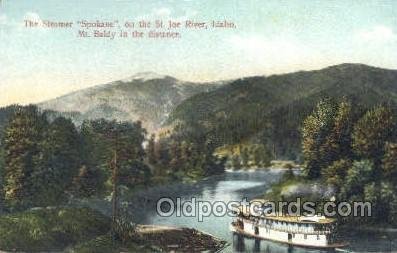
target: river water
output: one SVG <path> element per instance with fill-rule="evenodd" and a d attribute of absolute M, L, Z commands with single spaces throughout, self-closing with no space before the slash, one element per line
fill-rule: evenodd
<path fill-rule="evenodd" d="M 204 217 L 203 221 L 199 221 L 197 217 L 177 217 L 176 212 L 171 217 L 161 217 L 156 211 L 156 204 L 159 199 L 163 197 L 168 197 L 173 198 L 180 197 L 183 201 L 191 201 L 193 197 L 198 201 L 202 200 L 212 202 L 221 201 L 225 202 L 232 201 L 240 201 L 244 198 L 250 199 L 262 194 L 270 187 L 271 183 L 276 182 L 282 175 L 282 170 L 269 170 L 271 171 L 237 172 L 226 172 L 225 174 L 211 177 L 194 184 L 188 184 L 176 183 L 171 185 L 156 187 L 136 193 L 130 202 L 130 208 L 136 221 L 141 224 L 152 224 L 191 227 L 211 234 L 228 242 L 230 244 L 222 252 L 265 252 L 269 253 L 288 252 L 322 252 L 318 250 L 310 250 L 296 247 L 292 248 L 282 244 L 263 240 L 250 239 L 234 234 L 229 231 L 229 225 L 233 218 L 227 215 L 220 217 L 213 215 L 208 217 Z M 374 233 L 368 234 L 347 232 L 343 239 L 350 242 L 349 247 L 345 248 L 346 252 L 397 252 L 397 234 L 384 234 Z"/>

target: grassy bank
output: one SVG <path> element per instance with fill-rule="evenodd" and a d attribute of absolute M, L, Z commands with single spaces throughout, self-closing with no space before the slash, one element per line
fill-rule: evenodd
<path fill-rule="evenodd" d="M 110 231 L 111 227 L 111 220 L 107 217 L 96 211 L 86 208 L 44 208 L 0 216 L 0 251 L 13 252 L 50 252 L 59 251 L 71 253 L 107 253 L 130 252 L 167 252 L 171 250 L 197 252 L 202 251 L 215 252 L 224 247 L 225 242 L 194 229 L 164 227 L 152 225 L 148 226 L 138 225 L 136 229 L 134 225 L 130 227 L 125 225 L 129 222 L 120 223 L 116 228 L 116 239 L 112 238 Z"/>
<path fill-rule="evenodd" d="M 109 232 L 108 234 L 102 235 L 85 242 L 80 243 L 65 251 L 68 253 L 114 253 L 125 252 L 132 253 L 137 252 L 148 253 L 153 252 L 153 248 L 146 244 L 140 244 L 132 241 L 124 244 L 118 241 L 113 241 Z"/>
<path fill-rule="evenodd" d="M 84 208 L 55 208 L 53 209 L 46 209 L 32 210 L 23 212 L 0 216 L 0 249 L 8 251 L 29 251 L 27 252 L 40 251 L 61 250 L 68 246 L 87 241 L 104 234 L 108 233 L 110 226 L 110 219 L 99 213 L 90 209 Z"/>

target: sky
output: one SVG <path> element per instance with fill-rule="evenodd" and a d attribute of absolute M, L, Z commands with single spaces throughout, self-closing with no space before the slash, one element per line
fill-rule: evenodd
<path fill-rule="evenodd" d="M 265 75 L 315 69 L 342 63 L 360 63 L 397 70 L 397 1 L 343 0 L 328 1 L 312 0 L 308 1 L 264 0 L 73 0 L 66 1 L 62 0 L 0 0 L 0 106 L 16 103 L 27 104 L 47 100 L 77 90 L 129 77 L 137 73 L 149 71 L 172 76 L 182 80 L 202 82 L 237 78 L 246 76 Z M 23 26 L 26 19 L 76 22 L 80 20 L 117 20 L 123 25 L 125 21 L 152 20 L 177 20 L 183 22 L 187 20 L 204 22 L 229 20 L 236 24 L 236 28 L 196 31 L 181 30 L 181 38 L 175 40 L 129 39 L 78 38 L 76 29 L 29 29 Z"/>

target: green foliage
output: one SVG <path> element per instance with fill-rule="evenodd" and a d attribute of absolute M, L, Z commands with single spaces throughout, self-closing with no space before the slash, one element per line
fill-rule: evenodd
<path fill-rule="evenodd" d="M 34 206 L 45 206 L 62 204 L 72 195 L 79 197 L 88 197 L 106 192 L 105 183 L 110 177 L 109 165 L 116 150 L 118 158 L 118 166 L 123 177 L 120 181 L 124 184 L 133 187 L 137 184 L 145 184 L 151 177 L 149 168 L 143 164 L 144 151 L 142 145 L 146 133 L 139 122 L 132 124 L 112 121 L 100 120 L 84 122 L 79 133 L 71 121 L 62 117 L 54 118 L 49 123 L 47 112 L 43 113 L 33 106 L 15 107 L 13 115 L 7 114 L 7 121 L 0 147 L 0 168 L 2 185 L 5 189 L 1 189 L 7 205 L 12 210 L 24 209 Z"/>
<path fill-rule="evenodd" d="M 272 201 L 285 201 L 285 196 L 283 195 L 283 191 L 289 187 L 301 184 L 311 183 L 306 178 L 299 176 L 295 176 L 292 171 L 288 170 L 283 175 L 281 179 L 276 183 L 271 185 L 271 189 L 267 191 L 264 196 L 264 199 L 268 199 Z"/>
<path fill-rule="evenodd" d="M 92 239 L 100 235 L 107 233 L 110 229 L 110 220 L 101 214 L 89 209 L 84 208 L 80 209 L 66 208 L 57 208 L 53 209 L 43 209 L 27 211 L 8 215 L 0 216 L 0 249 L 8 251 L 20 251 L 33 252 L 53 250 L 61 250 L 70 245 Z"/>
<path fill-rule="evenodd" d="M 114 224 L 113 223 L 114 229 L 114 231 L 117 237 L 118 241 L 125 245 L 126 244 L 133 239 L 136 239 L 138 236 L 136 229 L 136 224 L 129 220 L 124 217 L 122 218 L 118 218 Z"/>
<path fill-rule="evenodd" d="M 352 165 L 352 162 L 349 160 L 342 159 L 340 160 L 334 161 L 331 165 L 322 170 L 322 176 L 325 180 L 327 184 L 333 185 L 338 189 L 343 186 L 347 173 L 349 169 Z"/>
<path fill-rule="evenodd" d="M 232 166 L 234 170 L 238 170 L 241 169 L 241 161 L 239 156 L 235 154 L 235 155 L 232 156 L 231 161 Z"/>
<path fill-rule="evenodd" d="M 227 144 L 237 144 L 247 141 L 257 142 L 258 139 L 269 148 L 275 149 L 277 155 L 276 159 L 294 160 L 300 157 L 302 139 L 300 130 L 303 120 L 315 109 L 318 102 L 327 97 L 340 102 L 345 100 L 350 101 L 354 106 L 351 113 L 356 115 L 378 104 L 389 103 L 391 107 L 396 106 L 397 102 L 397 96 L 395 85 L 397 78 L 396 72 L 357 64 L 343 64 L 316 71 L 306 71 L 266 77 L 256 77 L 240 79 L 211 92 L 198 94 L 182 102 L 172 113 L 168 121 L 174 125 L 180 122 L 186 125 L 185 128 L 193 128 L 206 137 L 214 135 L 217 148 Z"/>
<path fill-rule="evenodd" d="M 393 182 L 396 182 L 397 178 L 397 143 L 392 143 L 388 142 L 386 144 L 384 157 L 382 161 L 382 166 L 385 179 L 387 179 Z"/>
<path fill-rule="evenodd" d="M 105 185 L 106 177 L 102 170 L 96 167 L 89 167 L 84 165 L 80 167 L 78 174 L 74 177 L 72 185 L 72 192 L 75 196 L 87 198 L 88 197 L 98 195 L 105 191 Z"/>
<path fill-rule="evenodd" d="M 365 159 L 372 159 L 377 164 L 379 164 L 385 153 L 385 143 L 388 141 L 392 141 L 396 139 L 397 127 L 397 120 L 390 107 L 380 106 L 368 111 L 355 125 L 352 137 L 353 139 L 353 149 L 357 155 Z"/>
<path fill-rule="evenodd" d="M 302 144 L 302 149 L 306 164 L 305 171 L 306 175 L 311 179 L 319 178 L 321 174 L 321 170 L 328 159 L 328 150 L 329 148 L 327 140 L 329 140 L 328 136 L 332 129 L 334 124 L 334 120 L 336 113 L 335 105 L 331 102 L 327 100 L 320 101 L 316 108 L 311 115 L 310 115 L 304 120 L 302 132 L 303 141 Z"/>
<path fill-rule="evenodd" d="M 29 106 L 17 110 L 7 126 L 5 130 L 3 147 L 5 152 L 4 159 L 4 184 L 5 198 L 11 207 L 21 208 L 33 205 L 35 200 L 36 181 L 31 180 L 37 166 L 38 168 L 37 159 L 40 155 L 40 143 L 44 138 L 45 129 L 48 127 L 48 123 L 43 115 L 39 112 L 37 108 L 33 106 Z"/>
<path fill-rule="evenodd" d="M 109 232 L 109 234 L 99 236 L 91 240 L 75 245 L 72 250 L 68 251 L 71 253 L 119 253 L 120 251 L 120 243 L 116 242 L 116 246 L 113 241 L 112 237 Z"/>
<path fill-rule="evenodd" d="M 215 149 L 214 142 L 211 138 L 205 139 L 200 131 L 198 132 L 191 128 L 188 129 L 180 125 L 176 127 L 173 133 L 167 136 L 164 136 L 155 143 L 155 148 L 156 162 L 151 164 L 154 168 L 154 174 L 158 177 L 168 177 L 176 180 L 185 179 L 189 180 L 191 179 L 195 180 L 207 176 L 222 173 L 224 170 L 224 159 L 220 159 L 213 155 Z"/>
<path fill-rule="evenodd" d="M 254 167 L 255 168 L 265 168 L 270 166 L 270 163 L 273 158 L 273 156 L 270 151 L 265 145 L 261 144 L 252 144 L 227 145 L 217 148 L 214 154 L 219 157 L 223 157 L 227 159 L 226 164 L 229 168 L 233 168 L 237 170 L 242 168 L 247 169 Z"/>
<path fill-rule="evenodd" d="M 115 150 L 117 154 L 117 163 L 121 179 L 120 183 L 126 186 L 131 187 L 149 182 L 150 176 L 150 172 L 148 167 L 143 164 L 143 160 L 145 153 L 142 146 L 146 132 L 142 127 L 140 122 L 132 123 L 101 120 L 86 121 L 82 124 L 81 129 L 84 159 L 78 175 L 74 180 L 74 195 L 87 197 L 93 194 L 100 194 L 110 190 L 104 187 L 105 182 L 110 180 L 111 173 L 110 168 L 110 164 L 114 157 Z"/>
<path fill-rule="evenodd" d="M 324 100 L 319 103 L 313 113 L 306 118 L 303 124 L 302 134 L 303 138 L 302 147 L 306 165 L 306 173 L 309 178 L 314 179 L 319 178 L 324 171 L 328 170 L 327 167 L 332 164 L 332 163 L 341 159 L 349 159 L 351 156 L 351 133 L 353 125 L 353 121 L 351 111 L 352 111 L 350 103 L 343 100 L 338 104 L 329 100 Z M 336 164 L 335 165 L 331 170 L 337 169 L 335 166 L 341 166 Z"/>
<path fill-rule="evenodd" d="M 157 159 L 156 158 L 156 149 L 155 144 L 156 146 L 155 138 L 155 134 L 152 134 L 149 139 L 146 151 L 147 156 L 149 164 L 155 164 Z"/>
<path fill-rule="evenodd" d="M 244 147 L 246 148 L 244 148 L 241 150 L 241 154 L 240 155 L 243 167 L 246 168 L 248 167 L 249 157 L 250 159 L 249 155 L 250 156 L 248 149 L 249 148 Z"/>
<path fill-rule="evenodd" d="M 389 212 L 387 219 L 392 225 L 397 226 L 397 200 L 396 193 L 393 197 L 393 198 L 389 204 L 390 211 Z"/>
<path fill-rule="evenodd" d="M 253 145 L 251 149 L 252 159 L 253 163 L 258 167 L 269 167 L 270 165 L 271 160 L 273 159 L 273 155 L 271 153 L 269 149 L 268 149 L 263 145 Z"/>
<path fill-rule="evenodd" d="M 354 116 L 352 113 L 352 107 L 350 103 L 344 100 L 342 100 L 336 107 L 335 117 L 332 121 L 332 128 L 329 132 L 324 144 L 320 149 L 324 158 L 324 163 L 329 164 L 340 159 L 345 158 L 351 157 L 351 134 L 353 126 Z"/>
<path fill-rule="evenodd" d="M 118 241 L 113 241 L 110 234 L 106 234 L 93 239 L 86 242 L 81 243 L 73 247 L 73 249 L 66 252 L 71 253 L 112 253 L 129 252 L 133 253 L 137 252 L 148 253 L 154 252 L 151 246 L 142 245 L 142 243 L 137 243 L 131 240 L 124 244 Z"/>
<path fill-rule="evenodd" d="M 152 176 L 152 174 L 149 167 L 144 163 L 140 161 L 133 161 L 127 165 L 123 166 L 119 169 L 119 183 L 123 185 L 128 187 L 133 188 L 139 185 L 143 185 L 147 184 L 150 180 Z"/>
<path fill-rule="evenodd" d="M 363 194 L 365 185 L 372 182 L 373 177 L 375 168 L 372 162 L 368 160 L 361 161 L 355 161 L 352 166 L 347 172 L 345 180 L 341 192 L 344 197 L 345 200 L 348 196 L 359 196 Z"/>
<path fill-rule="evenodd" d="M 51 205 L 55 205 L 62 202 L 67 199 L 66 191 L 70 190 L 73 178 L 78 172 L 81 162 L 81 146 L 80 136 L 71 120 L 63 118 L 56 118 L 46 129 L 44 138 L 39 142 L 39 153 L 35 158 L 36 167 L 32 173 L 30 180 L 35 182 L 35 186 L 33 190 L 35 195 L 34 204 L 40 206 Z"/>
<path fill-rule="evenodd" d="M 373 217 L 377 221 L 396 221 L 392 217 L 395 212 L 395 208 L 397 189 L 395 183 L 397 176 L 397 151 L 395 143 L 397 136 L 397 122 L 396 113 L 391 106 L 384 105 L 371 108 L 365 112 L 359 108 L 360 113 L 354 113 L 350 103 L 343 101 L 337 105 L 327 102 L 320 102 L 314 112 L 305 119 L 302 133 L 303 137 L 302 145 L 306 164 L 306 177 L 310 179 L 317 179 L 322 180 L 329 185 L 334 185 L 338 201 L 371 201 Z M 320 170 L 322 175 L 317 175 Z M 353 219 L 346 219 L 353 222 Z"/>

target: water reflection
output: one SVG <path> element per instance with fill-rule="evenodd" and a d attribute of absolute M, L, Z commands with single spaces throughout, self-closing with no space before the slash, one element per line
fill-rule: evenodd
<path fill-rule="evenodd" d="M 240 235 L 234 234 L 229 231 L 229 225 L 232 221 L 232 217 L 218 217 L 212 216 L 205 218 L 203 222 L 199 222 L 197 217 L 176 217 L 176 215 L 169 217 L 160 217 L 156 212 L 156 201 L 162 197 L 169 197 L 173 198 L 180 197 L 184 200 L 190 200 L 193 196 L 198 200 L 203 200 L 211 202 L 220 201 L 242 200 L 243 197 L 250 199 L 262 194 L 269 188 L 271 184 L 279 179 L 283 171 L 271 171 L 243 172 L 228 172 L 223 175 L 211 177 L 198 183 L 193 185 L 181 184 L 175 184 L 158 187 L 136 193 L 133 198 L 126 199 L 128 205 L 129 211 L 133 213 L 135 221 L 142 224 L 152 224 L 182 226 L 195 228 L 214 235 L 229 242 L 229 246 L 222 252 L 257 252 L 280 253 L 301 253 L 305 252 L 318 253 L 327 251 L 313 250 L 289 246 L 282 244 L 264 240 L 257 240 L 244 237 Z M 350 233 L 350 230 L 345 237 L 351 244 L 347 252 L 381 252 L 389 252 L 397 249 L 397 238 L 396 234 L 386 237 L 378 234 L 374 235 L 366 235 Z"/>
<path fill-rule="evenodd" d="M 245 237 L 241 235 L 233 233 L 233 239 L 232 252 L 255 252 L 260 253 L 258 252 L 265 253 L 299 253 L 308 252 L 315 253 L 330 252 L 328 251 L 312 250 L 303 248 L 293 247 L 287 245 L 269 241 L 250 238 Z"/>

